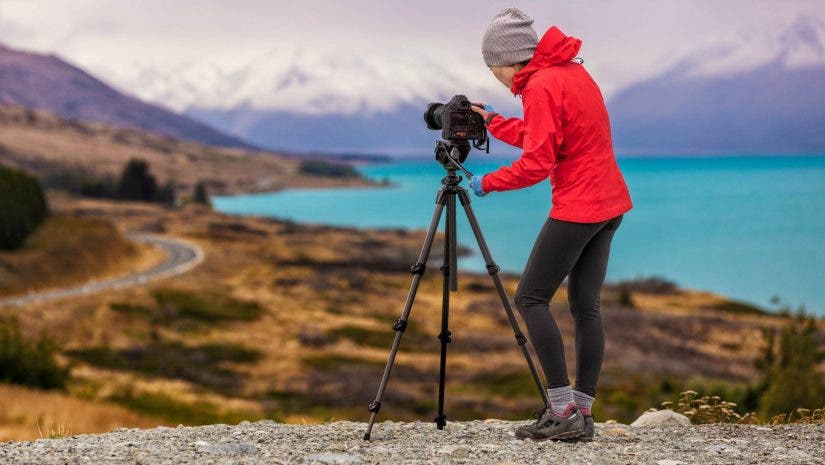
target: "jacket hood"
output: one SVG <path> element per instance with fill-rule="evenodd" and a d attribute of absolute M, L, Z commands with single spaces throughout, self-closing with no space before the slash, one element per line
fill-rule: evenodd
<path fill-rule="evenodd" d="M 559 64 L 568 62 L 577 55 L 581 47 L 582 43 L 580 39 L 570 36 L 565 35 L 560 29 L 555 26 L 551 26 L 538 42 L 532 58 L 527 66 L 514 75 L 511 91 L 514 95 L 520 95 L 532 74 L 540 69 Z"/>

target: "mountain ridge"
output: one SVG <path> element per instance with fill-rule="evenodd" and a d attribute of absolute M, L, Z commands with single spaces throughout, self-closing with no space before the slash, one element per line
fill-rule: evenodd
<path fill-rule="evenodd" d="M 0 43 L 0 105 L 17 105 L 50 112 L 64 117 L 81 121 L 104 123 L 122 127 L 146 130 L 178 138 L 218 146 L 253 149 L 257 147 L 236 137 L 225 134 L 187 116 L 175 113 L 159 105 L 146 103 L 135 97 L 121 92 L 93 75 L 53 54 L 40 54 L 16 50 Z"/>

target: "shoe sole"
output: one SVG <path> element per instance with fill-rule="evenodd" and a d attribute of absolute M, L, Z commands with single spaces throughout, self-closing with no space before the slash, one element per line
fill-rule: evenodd
<path fill-rule="evenodd" d="M 564 439 L 563 441 L 568 442 L 592 442 L 594 441 L 594 437 L 587 436 L 583 434 L 582 435 L 577 437 L 573 438 Z"/>
<path fill-rule="evenodd" d="M 572 439 L 580 437 L 584 434 L 584 429 L 583 429 L 569 431 L 557 434 L 553 436 L 543 437 L 540 438 L 530 437 L 533 441 L 556 440 Z M 526 437 L 522 439 L 527 439 Z"/>

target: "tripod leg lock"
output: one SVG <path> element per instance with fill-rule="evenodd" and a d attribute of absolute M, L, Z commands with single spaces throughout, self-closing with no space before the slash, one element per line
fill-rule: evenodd
<path fill-rule="evenodd" d="M 447 330 L 446 332 L 441 333 L 438 335 L 438 339 L 443 341 L 446 343 L 450 343 L 451 341 L 451 331 Z"/>
<path fill-rule="evenodd" d="M 427 266 L 423 263 L 416 263 L 416 264 L 410 267 L 410 273 L 414 275 L 423 275 Z"/>
<path fill-rule="evenodd" d="M 392 326 L 393 330 L 397 331 L 404 332 L 407 326 L 407 321 L 402 319 L 398 319 Z"/>
<path fill-rule="evenodd" d="M 469 195 L 466 189 L 460 187 L 458 191 L 458 194 L 461 205 L 464 206 L 470 204 L 471 202 Z"/>
<path fill-rule="evenodd" d="M 488 274 L 493 275 L 497 274 L 500 270 L 499 266 L 493 262 L 492 262 L 487 265 Z"/>
<path fill-rule="evenodd" d="M 378 413 L 380 410 L 381 406 L 381 402 L 375 400 L 371 402 L 370 403 L 368 407 L 368 411 L 372 413 Z"/>
<path fill-rule="evenodd" d="M 516 333 L 516 339 L 519 346 L 526 344 L 528 340 L 522 333 L 518 333 L 517 335 Z"/>

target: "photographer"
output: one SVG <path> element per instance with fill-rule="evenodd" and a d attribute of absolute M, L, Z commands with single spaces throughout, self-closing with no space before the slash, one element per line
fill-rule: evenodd
<path fill-rule="evenodd" d="M 595 433 L 591 411 L 604 351 L 604 333 L 600 312 L 600 293 L 605 277 L 612 238 L 627 211 L 633 206 L 626 184 L 614 156 L 608 115 L 600 89 L 576 57 L 582 40 L 564 34 L 555 26 L 550 27 L 539 41 L 532 26 L 533 20 L 516 8 L 506 8 L 493 17 L 482 39 L 482 56 L 495 77 L 522 99 L 524 119 L 502 117 L 484 104 L 472 108 L 483 117 L 488 130 L 495 138 L 523 149 L 521 157 L 510 165 L 470 180 L 470 185 L 477 195 L 528 187 L 549 178 L 552 188 L 552 207 L 533 247 L 515 295 L 515 303 L 523 318 L 547 379 L 550 407 L 538 412 L 536 423 L 518 428 L 516 435 L 521 438 L 554 439 L 574 437 L 581 431 L 580 439 L 591 441 Z M 566 276 L 570 310 L 575 320 L 576 373 L 575 390 L 570 388 L 561 335 L 549 309 L 549 302 Z"/>

